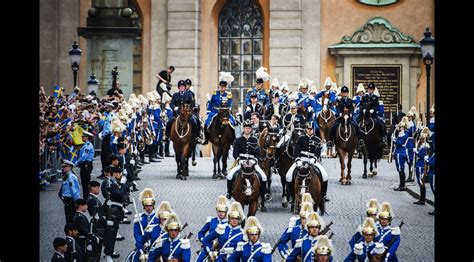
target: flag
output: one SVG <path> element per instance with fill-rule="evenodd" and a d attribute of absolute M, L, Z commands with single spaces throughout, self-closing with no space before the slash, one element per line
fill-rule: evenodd
<path fill-rule="evenodd" d="M 79 151 L 75 146 L 71 146 L 70 149 L 70 158 L 69 160 L 75 164 L 76 164 L 77 160 L 78 162 L 79 156 Z"/>
<path fill-rule="evenodd" d="M 56 98 L 57 98 L 61 97 L 62 93 L 62 87 L 61 87 L 57 85 L 56 85 L 54 89 L 54 93 L 53 97 Z"/>

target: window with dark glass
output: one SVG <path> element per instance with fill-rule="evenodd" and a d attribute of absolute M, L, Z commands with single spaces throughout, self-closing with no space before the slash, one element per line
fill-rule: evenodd
<path fill-rule="evenodd" d="M 232 113 L 236 113 L 245 101 L 245 96 L 247 89 L 253 86 L 255 82 L 255 72 L 263 63 L 263 16 L 256 0 L 229 0 L 221 12 L 219 17 L 218 56 L 218 72 L 231 72 L 234 78 L 229 89 L 232 93 L 233 97 Z"/>

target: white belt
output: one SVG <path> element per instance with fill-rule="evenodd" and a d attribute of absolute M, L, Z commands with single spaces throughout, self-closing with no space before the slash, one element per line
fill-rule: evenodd
<path fill-rule="evenodd" d="M 123 207 L 123 204 L 109 200 L 108 202 L 107 200 L 107 205 L 109 206 L 114 205 L 118 206 Z"/>

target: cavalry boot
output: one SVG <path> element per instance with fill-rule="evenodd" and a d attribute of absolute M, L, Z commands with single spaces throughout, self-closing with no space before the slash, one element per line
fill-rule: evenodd
<path fill-rule="evenodd" d="M 394 189 L 396 191 L 406 191 L 405 182 L 405 175 L 404 171 L 400 171 L 399 174 L 400 183 L 399 187 Z"/>
<path fill-rule="evenodd" d="M 226 194 L 227 199 L 229 199 L 230 201 L 232 194 L 232 187 L 233 183 L 232 182 L 234 181 L 230 180 L 227 180 L 227 196 Z"/>
<path fill-rule="evenodd" d="M 407 180 L 404 182 L 414 182 L 413 173 L 413 169 L 412 167 L 409 171 L 409 176 Z"/>
<path fill-rule="evenodd" d="M 322 184 L 322 189 L 321 191 L 324 201 L 326 201 L 326 202 L 330 200 L 326 197 L 328 185 L 328 181 L 323 181 Z"/>
<path fill-rule="evenodd" d="M 426 188 L 424 187 L 420 187 L 420 199 L 418 201 L 414 202 L 414 204 L 423 205 L 425 205 L 426 199 Z"/>

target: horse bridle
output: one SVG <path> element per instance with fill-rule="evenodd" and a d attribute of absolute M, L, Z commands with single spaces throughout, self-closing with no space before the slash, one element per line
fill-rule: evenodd
<path fill-rule="evenodd" d="M 341 133 L 341 125 L 339 125 L 338 130 L 338 136 L 345 142 L 349 142 L 347 141 L 351 138 L 352 132 L 352 128 L 350 124 L 349 124 L 347 119 L 344 118 L 344 129 L 345 127 L 344 133 L 347 134 L 347 128 L 349 125 L 349 135 L 346 136 L 346 138 L 343 137 Z"/>

